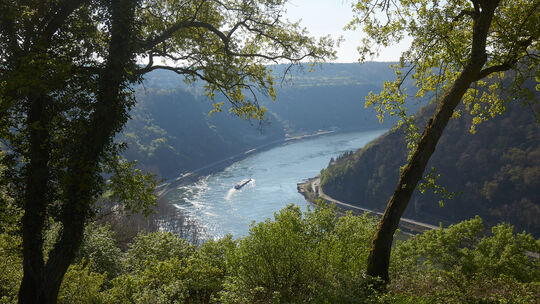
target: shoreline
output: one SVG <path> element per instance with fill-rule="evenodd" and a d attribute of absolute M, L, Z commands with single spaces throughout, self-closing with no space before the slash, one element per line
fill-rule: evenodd
<path fill-rule="evenodd" d="M 163 184 L 156 186 L 158 201 L 163 199 L 169 192 L 183 185 L 196 181 L 201 177 L 220 172 L 229 166 L 236 162 L 243 160 L 252 155 L 269 150 L 273 148 L 307 139 L 320 137 L 325 135 L 342 133 L 343 132 L 327 131 L 321 131 L 316 133 L 297 136 L 267 143 L 237 154 L 189 172 L 183 174 L 175 178 L 167 180 Z"/>
<path fill-rule="evenodd" d="M 269 150 L 273 148 L 297 142 L 308 139 L 312 139 L 329 135 L 343 134 L 357 132 L 366 132 L 380 130 L 380 128 L 376 128 L 372 129 L 345 130 L 335 131 L 333 130 L 319 131 L 315 133 L 290 137 L 283 139 L 266 143 L 256 147 L 202 167 L 190 172 L 185 173 L 178 177 L 167 180 L 156 187 L 156 193 L 158 201 L 162 200 L 169 192 L 179 187 L 196 181 L 202 177 L 219 172 L 236 162 L 243 160 L 252 155 Z"/>
<path fill-rule="evenodd" d="M 350 211 L 356 214 L 364 214 L 366 213 L 380 219 L 384 213 L 377 211 L 368 209 L 349 203 L 345 203 L 331 197 L 324 193 L 319 185 L 320 181 L 320 176 L 309 178 L 297 184 L 297 190 L 305 199 L 310 205 L 317 206 L 317 200 L 322 200 L 326 204 L 335 204 L 339 211 Z M 401 231 L 406 234 L 413 235 L 429 230 L 439 229 L 441 227 L 407 218 L 401 218 L 399 225 Z"/>

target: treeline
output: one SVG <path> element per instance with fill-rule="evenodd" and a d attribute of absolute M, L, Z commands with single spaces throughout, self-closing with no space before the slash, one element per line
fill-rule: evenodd
<path fill-rule="evenodd" d="M 391 282 L 385 295 L 373 290 L 375 281 L 365 275 L 365 265 L 372 236 L 376 228 L 376 220 L 367 216 L 339 215 L 334 208 L 323 207 L 304 212 L 292 205 L 276 213 L 274 219 L 255 224 L 246 238 L 233 239 L 229 236 L 218 240 L 211 240 L 195 245 L 170 232 L 143 232 L 131 239 L 127 247 L 120 248 L 118 236 L 108 225 L 92 224 L 86 227 L 83 243 L 74 262 L 69 268 L 60 287 L 57 303 L 309 303 L 533 303 L 540 295 L 540 261 L 527 255 L 540 253 L 540 242 L 527 234 L 515 234 L 512 227 L 505 224 L 497 225 L 488 233 L 478 217 L 444 229 L 431 231 L 397 243 L 391 259 Z M 3 221 L 0 234 L 0 303 L 16 303 L 18 288 L 22 274 L 20 236 L 10 231 Z M 53 223 L 48 230 L 44 249 L 46 253 L 51 247 L 52 235 L 59 231 Z"/>
<path fill-rule="evenodd" d="M 537 123 L 536 112 L 530 107 L 517 104 L 509 104 L 506 114 L 491 119 L 477 127 L 476 134 L 470 134 L 471 119 L 463 108 L 460 108 L 463 118 L 451 120 L 424 174 L 430 173 L 432 167 L 436 168 L 436 173 L 441 175 L 438 184 L 457 194 L 453 199 L 448 200 L 427 190 L 423 195 L 417 189 L 404 216 L 437 225 L 441 221 L 445 224 L 458 222 L 480 214 L 489 225 L 504 221 L 512 224 L 519 230 L 526 230 L 536 236 L 540 235 L 540 157 L 540 127 Z M 397 183 L 400 167 L 405 164 L 407 153 L 403 132 L 399 130 L 385 134 L 354 154 L 339 158 L 321 172 L 321 185 L 326 193 L 337 199 L 384 212 L 387 202 Z M 427 119 L 426 112 L 432 112 L 432 104 L 419 114 L 418 125 L 423 126 Z"/>

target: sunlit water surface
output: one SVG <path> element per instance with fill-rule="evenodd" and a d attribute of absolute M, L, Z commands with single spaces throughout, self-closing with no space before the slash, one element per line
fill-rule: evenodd
<path fill-rule="evenodd" d="M 297 191 L 297 183 L 319 174 L 320 170 L 326 167 L 331 157 L 336 157 L 344 152 L 361 148 L 373 139 L 385 132 L 384 130 L 336 134 L 332 134 L 282 145 L 250 156 L 233 164 L 222 171 L 201 178 L 196 182 L 181 186 L 169 192 L 165 197 L 167 201 L 181 209 L 188 215 L 197 220 L 203 227 L 205 234 L 209 237 L 219 237 L 229 233 L 236 237 L 244 236 L 248 234 L 250 224 L 254 221 L 259 222 L 272 217 L 275 212 L 292 203 L 300 206 L 304 210 L 308 203 L 304 199 Z M 237 191 L 234 186 L 242 181 L 249 178 L 253 180 Z"/>

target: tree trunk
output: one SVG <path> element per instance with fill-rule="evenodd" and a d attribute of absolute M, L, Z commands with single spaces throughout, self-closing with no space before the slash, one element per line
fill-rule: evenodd
<path fill-rule="evenodd" d="M 29 167 L 33 171 L 28 176 L 25 212 L 23 220 L 24 274 L 19 293 L 19 303 L 57 303 L 58 293 L 65 273 L 75 257 L 83 237 L 85 224 L 91 213 L 91 204 L 95 201 L 97 183 L 100 176 L 100 164 L 115 135 L 127 120 L 128 100 L 121 93 L 128 80 L 127 67 L 133 63 L 133 34 L 135 9 L 139 1 L 127 0 L 110 0 L 111 22 L 111 38 L 106 64 L 100 77 L 96 106 L 87 126 L 86 126 L 71 153 L 67 171 L 68 178 L 64 194 L 62 210 L 60 218 L 62 225 L 61 233 L 49 255 L 48 262 L 44 265 L 42 252 L 43 238 L 42 232 L 45 215 L 46 198 L 49 173 L 47 165 L 49 155 L 43 152 L 49 147 L 43 144 L 48 138 L 47 128 L 35 128 L 31 130 L 31 159 Z M 29 123 L 43 119 L 40 104 L 36 102 L 36 109 L 29 112 Z"/>
<path fill-rule="evenodd" d="M 26 169 L 27 175 L 24 199 L 24 208 L 25 212 L 22 219 L 23 263 L 23 276 L 19 292 L 19 303 L 36 303 L 40 302 L 41 283 L 43 280 L 43 268 L 44 264 L 43 255 L 43 232 L 48 193 L 49 170 L 48 166 L 49 156 L 49 137 L 47 116 L 47 99 L 43 96 L 34 96 L 29 99 L 29 108 L 27 120 L 27 124 L 29 127 L 29 151 L 28 156 L 30 161 Z"/>
<path fill-rule="evenodd" d="M 397 186 L 378 225 L 377 231 L 372 241 L 372 245 L 367 264 L 367 274 L 381 279 L 383 290 L 389 280 L 389 263 L 394 233 L 398 227 L 400 219 L 406 208 L 414 190 L 421 179 L 426 166 L 448 122 L 452 115 L 454 110 L 472 82 L 477 81 L 483 66 L 488 58 L 485 51 L 487 35 L 495 9 L 500 1 L 477 1 L 478 8 L 473 19 L 473 38 L 470 58 L 468 63 L 455 81 L 451 88 L 442 97 L 434 114 L 428 123 L 412 156 L 402 172 Z"/>

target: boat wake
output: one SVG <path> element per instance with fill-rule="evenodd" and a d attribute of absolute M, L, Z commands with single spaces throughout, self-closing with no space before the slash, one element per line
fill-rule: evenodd
<path fill-rule="evenodd" d="M 243 180 L 237 184 L 230 188 L 225 196 L 225 200 L 230 201 L 234 196 L 237 192 L 241 192 L 244 187 L 252 188 L 255 187 L 255 179 L 247 179 Z"/>

